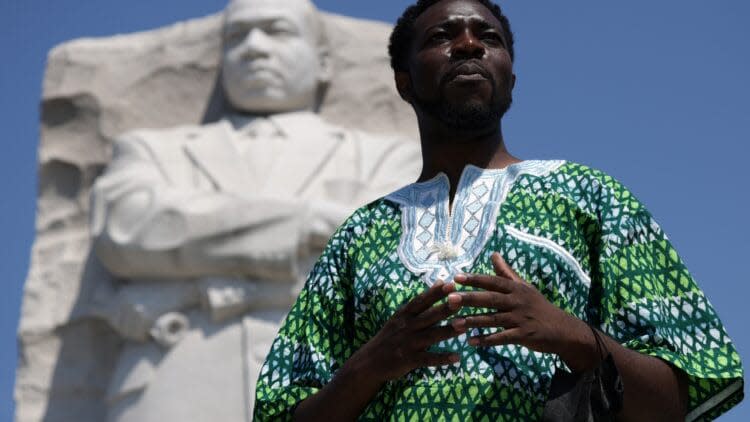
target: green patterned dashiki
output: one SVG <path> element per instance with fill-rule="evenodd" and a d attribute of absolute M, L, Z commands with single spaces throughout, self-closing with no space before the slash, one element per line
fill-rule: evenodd
<path fill-rule="evenodd" d="M 412 184 L 357 210 L 334 234 L 285 321 L 261 371 L 256 390 L 255 420 L 289 420 L 296 405 L 320 389 L 355 351 L 374 336 L 396 310 L 438 279 L 449 280 L 458 272 L 493 274 L 490 255 L 497 250 L 520 276 L 537 287 L 556 306 L 595 325 L 628 348 L 663 359 L 687 373 L 689 381 L 689 421 L 713 419 L 742 400 L 744 380 L 740 359 L 717 315 L 650 214 L 622 185 L 603 173 L 578 164 L 561 161 L 525 161 L 500 170 L 485 170 L 470 166 L 464 168 L 451 211 L 448 205 L 449 179 L 442 173 L 430 181 Z M 518 345 L 472 348 L 464 335 L 441 343 L 437 349 L 459 351 L 462 361 L 452 366 L 416 369 L 400 379 L 387 383 L 362 414 L 361 420 L 428 421 L 528 421 L 540 418 L 554 371 L 564 366 L 555 355 L 534 352 Z M 491 333 L 497 329 L 479 329 L 470 334 Z M 465 308 L 459 314 L 479 311 Z"/>

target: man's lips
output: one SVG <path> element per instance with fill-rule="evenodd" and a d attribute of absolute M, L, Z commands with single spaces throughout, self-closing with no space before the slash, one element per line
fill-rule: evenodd
<path fill-rule="evenodd" d="M 484 81 L 488 79 L 478 73 L 474 73 L 472 74 L 458 74 L 450 80 L 455 81 Z"/>
<path fill-rule="evenodd" d="M 474 62 L 466 62 L 456 66 L 448 72 L 445 78 L 445 82 L 456 81 L 477 81 L 490 80 L 491 77 L 484 67 Z"/>

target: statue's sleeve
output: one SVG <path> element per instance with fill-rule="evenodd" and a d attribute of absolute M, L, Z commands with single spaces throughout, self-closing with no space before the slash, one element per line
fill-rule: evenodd
<path fill-rule="evenodd" d="M 642 204 L 626 189 L 610 178 L 604 181 L 606 196 L 601 208 L 602 239 L 600 246 L 599 271 L 601 275 L 601 305 L 599 309 L 602 329 L 626 347 L 661 359 L 687 374 L 689 390 L 689 406 L 687 420 L 712 420 L 741 401 L 743 396 L 743 372 L 739 356 L 717 314 L 662 230 Z"/>
<path fill-rule="evenodd" d="M 131 277 L 186 277 L 208 275 L 229 275 L 261 277 L 265 279 L 291 279 L 296 277 L 298 251 L 303 235 L 301 225 L 305 212 L 304 205 L 293 200 L 262 198 L 249 199 L 210 188 L 203 189 L 179 188 L 167 178 L 164 166 L 175 165 L 169 162 L 170 157 L 160 157 L 138 136 L 131 134 L 115 142 L 112 162 L 103 175 L 98 178 L 92 190 L 92 230 L 97 254 L 106 266 L 117 275 Z"/>
<path fill-rule="evenodd" d="M 257 382 L 254 421 L 272 421 L 291 420 L 294 410 L 298 404 L 315 393 L 331 380 L 334 374 L 354 352 L 353 313 L 353 293 L 350 248 L 355 244 L 351 221 L 357 218 L 358 211 L 334 233 L 310 274 L 299 296 L 281 327 L 262 368 Z"/>

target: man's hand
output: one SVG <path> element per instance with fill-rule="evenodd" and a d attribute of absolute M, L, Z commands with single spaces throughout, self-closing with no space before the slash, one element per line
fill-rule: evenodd
<path fill-rule="evenodd" d="M 459 275 L 454 278 L 457 283 L 482 289 L 478 291 L 454 293 L 449 293 L 449 301 L 455 301 L 461 306 L 487 308 L 492 309 L 490 313 L 459 318 L 452 321 L 452 326 L 458 330 L 468 330 L 474 328 L 501 327 L 502 331 L 492 334 L 470 338 L 468 343 L 474 346 L 492 346 L 508 344 L 517 344 L 539 352 L 558 354 L 572 370 L 582 370 L 595 366 L 598 362 L 595 338 L 588 327 L 584 322 L 553 305 L 532 285 L 519 277 L 502 258 L 499 253 L 494 253 L 491 258 L 496 275 Z"/>
<path fill-rule="evenodd" d="M 363 376 L 372 377 L 380 382 L 384 382 L 401 377 L 415 368 L 431 366 L 442 366 L 458 362 L 460 358 L 457 354 L 427 352 L 429 347 L 439 342 L 462 334 L 466 330 L 451 325 L 437 326 L 439 322 L 448 318 L 460 308 L 456 297 L 450 298 L 445 304 L 433 305 L 454 291 L 453 284 L 446 284 L 438 280 L 430 289 L 416 297 L 396 312 L 376 335 L 350 358 L 347 364 L 362 368 Z"/>

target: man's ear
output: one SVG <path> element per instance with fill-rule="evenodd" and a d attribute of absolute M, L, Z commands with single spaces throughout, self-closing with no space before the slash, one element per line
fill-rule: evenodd
<path fill-rule="evenodd" d="M 514 88 L 516 83 L 516 77 L 515 73 L 512 73 L 511 82 L 511 90 L 512 92 Z"/>
<path fill-rule="evenodd" d="M 412 89 L 411 80 L 410 76 L 408 72 L 400 71 L 396 71 L 394 75 L 395 82 L 397 90 L 402 99 L 407 102 L 411 104 L 413 96 Z"/>

